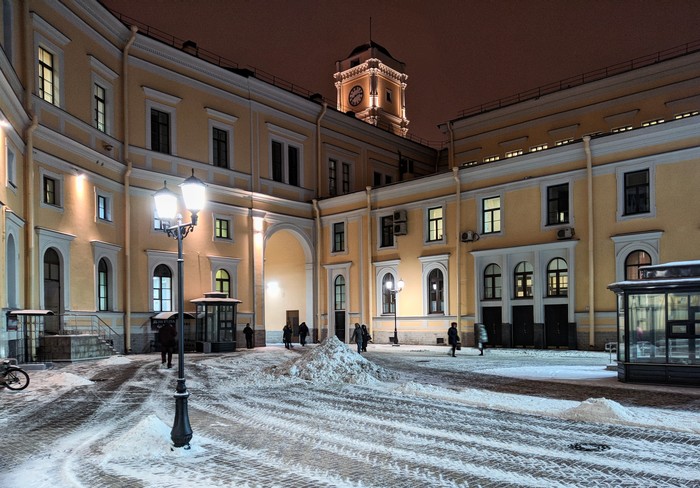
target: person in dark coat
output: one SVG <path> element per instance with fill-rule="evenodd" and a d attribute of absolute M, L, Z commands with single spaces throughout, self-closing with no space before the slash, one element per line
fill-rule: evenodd
<path fill-rule="evenodd" d="M 448 330 L 448 344 L 451 345 L 451 353 L 452 357 L 456 357 L 456 349 L 459 342 L 459 333 L 457 327 L 457 322 L 452 322 L 450 327 Z"/>
<path fill-rule="evenodd" d="M 173 350 L 176 344 L 177 331 L 173 323 L 167 322 L 158 330 L 158 339 L 160 346 L 162 364 L 166 364 L 166 357 L 167 359 L 167 368 L 172 368 L 172 360 Z"/>
<path fill-rule="evenodd" d="M 480 352 L 479 356 L 483 356 L 483 354 L 484 344 L 488 342 L 488 337 L 486 328 L 484 324 L 478 324 L 478 332 L 479 330 L 478 342 L 477 346 Z"/>
<path fill-rule="evenodd" d="M 367 346 L 368 342 L 372 339 L 365 324 L 361 324 L 362 334 L 362 351 L 365 352 L 367 351 Z"/>
<path fill-rule="evenodd" d="M 246 348 L 249 349 L 253 348 L 253 336 L 254 332 L 249 323 L 248 322 L 243 330 L 245 336 L 246 342 Z"/>
<path fill-rule="evenodd" d="M 287 323 L 283 328 L 283 340 L 285 347 L 285 348 L 290 349 L 292 346 L 291 342 L 292 334 L 292 330 L 291 326 Z"/>
<path fill-rule="evenodd" d="M 306 342 L 306 338 L 309 332 L 308 326 L 307 326 L 305 322 L 302 322 L 299 326 L 299 341 L 301 346 L 305 346 Z"/>
<path fill-rule="evenodd" d="M 363 337 L 362 330 L 359 324 L 360 323 L 355 323 L 355 328 L 352 334 L 351 339 L 353 341 L 357 344 L 357 353 L 361 353 L 363 349 Z"/>

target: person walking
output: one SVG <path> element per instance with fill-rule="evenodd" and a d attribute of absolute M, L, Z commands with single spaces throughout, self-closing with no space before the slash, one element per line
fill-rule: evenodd
<path fill-rule="evenodd" d="M 165 365 L 167 360 L 167 368 L 172 368 L 172 360 L 173 350 L 177 341 L 177 331 L 173 323 L 167 322 L 158 330 L 158 340 L 160 345 L 162 365 Z"/>
<path fill-rule="evenodd" d="M 448 330 L 448 344 L 451 345 L 451 353 L 452 357 L 456 357 L 456 352 L 457 346 L 459 342 L 459 333 L 457 327 L 457 322 L 452 322 L 450 327 Z"/>
<path fill-rule="evenodd" d="M 306 342 L 306 338 L 309 332 L 308 326 L 307 326 L 305 322 L 302 322 L 299 326 L 299 340 L 301 347 L 305 346 Z"/>
<path fill-rule="evenodd" d="M 362 334 L 362 351 L 365 352 L 367 351 L 367 346 L 369 342 L 372 339 L 365 324 L 361 324 Z"/>
<path fill-rule="evenodd" d="M 488 336 L 487 331 L 485 325 L 480 323 L 478 326 L 479 335 L 478 333 L 478 342 L 477 346 L 480 352 L 479 356 L 483 356 L 484 344 L 488 342 Z"/>
<path fill-rule="evenodd" d="M 289 349 L 292 347 L 291 343 L 292 333 L 292 329 L 288 322 L 283 328 L 283 340 L 285 347 L 285 348 Z"/>
<path fill-rule="evenodd" d="M 253 347 L 253 336 L 254 332 L 249 323 L 247 323 L 243 331 L 245 336 L 246 342 L 246 348 L 248 349 L 252 349 Z"/>
<path fill-rule="evenodd" d="M 355 323 L 355 328 L 352 334 L 351 340 L 353 340 L 357 345 L 357 352 L 361 354 L 361 353 L 363 349 L 363 337 L 362 330 L 359 324 L 360 323 Z"/>

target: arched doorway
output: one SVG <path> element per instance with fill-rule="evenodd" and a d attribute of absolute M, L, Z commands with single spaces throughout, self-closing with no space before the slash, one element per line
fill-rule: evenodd
<path fill-rule="evenodd" d="M 62 295 L 61 264 L 60 257 L 57 251 L 53 248 L 48 248 L 45 253 L 43 261 L 44 273 L 43 287 L 44 309 L 52 311 L 54 315 L 50 320 L 46 319 L 45 328 L 46 332 L 51 332 L 58 333 L 60 317 L 63 311 Z"/>

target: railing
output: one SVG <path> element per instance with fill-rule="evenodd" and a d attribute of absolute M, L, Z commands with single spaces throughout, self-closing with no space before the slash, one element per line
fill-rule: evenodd
<path fill-rule="evenodd" d="M 463 118 L 480 114 L 529 100 L 594 81 L 600 80 L 646 66 L 692 53 L 700 50 L 700 40 L 668 49 L 596 70 L 578 75 L 549 84 L 532 89 L 507 97 L 475 106 L 459 112 L 458 118 Z"/>
<path fill-rule="evenodd" d="M 78 335 L 85 334 L 96 335 L 102 340 L 108 343 L 117 351 L 123 352 L 123 336 L 117 332 L 97 315 L 92 315 L 70 314 L 71 313 L 58 316 L 47 317 L 45 332 L 49 333 L 53 333 L 61 335 Z M 56 320 L 56 323 L 50 323 Z"/>

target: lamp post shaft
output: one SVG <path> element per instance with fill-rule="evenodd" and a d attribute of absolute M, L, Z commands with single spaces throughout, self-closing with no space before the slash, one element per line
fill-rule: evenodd
<path fill-rule="evenodd" d="M 183 248 L 182 219 L 178 218 L 177 232 L 178 252 L 178 376 L 175 396 L 176 404 L 175 418 L 171 432 L 171 438 L 175 447 L 182 447 L 189 446 L 189 443 L 192 438 L 192 430 L 190 424 L 188 412 L 188 400 L 189 394 L 186 387 L 184 372 L 184 291 Z"/>
<path fill-rule="evenodd" d="M 392 291 L 394 306 L 394 322 L 395 322 L 393 343 L 394 347 L 399 345 L 398 339 L 397 328 L 397 305 L 396 301 L 397 295 L 397 290 Z"/>

